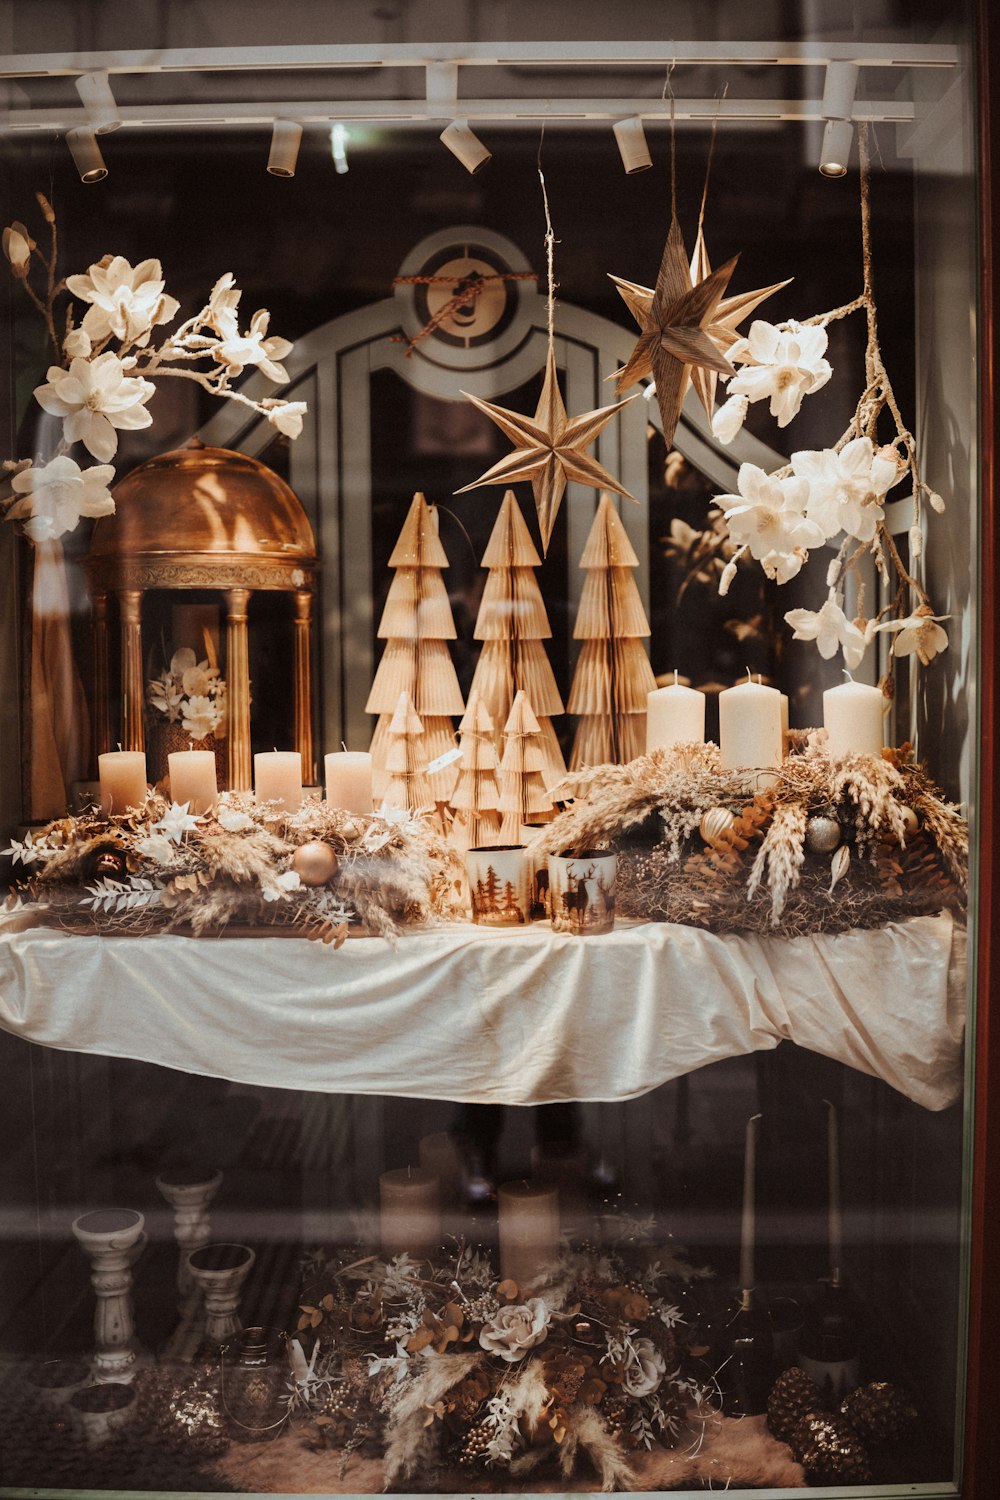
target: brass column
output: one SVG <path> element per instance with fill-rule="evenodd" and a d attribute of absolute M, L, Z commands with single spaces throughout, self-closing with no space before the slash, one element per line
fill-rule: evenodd
<path fill-rule="evenodd" d="M 144 751 L 144 693 L 141 619 L 143 590 L 127 589 L 118 592 L 120 611 L 122 673 L 122 748 L 131 751 Z"/>
<path fill-rule="evenodd" d="M 295 598 L 294 652 L 294 722 L 295 744 L 301 755 L 303 781 L 307 786 L 315 783 L 315 769 L 312 724 L 311 630 L 312 593 L 307 590 L 297 590 Z"/>
<path fill-rule="evenodd" d="M 94 594 L 92 604 L 92 620 L 94 679 L 94 696 L 92 712 L 93 771 L 96 776 L 99 755 L 111 749 L 109 714 L 109 677 L 107 619 L 108 595 L 102 591 Z"/>
<path fill-rule="evenodd" d="M 241 588 L 228 590 L 226 594 L 227 620 L 227 674 L 229 789 L 239 791 L 252 790 L 252 772 L 250 726 L 250 697 L 248 631 L 248 606 L 251 590 Z"/>

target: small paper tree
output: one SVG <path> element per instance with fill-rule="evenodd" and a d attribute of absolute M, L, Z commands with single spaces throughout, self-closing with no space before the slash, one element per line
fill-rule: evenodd
<path fill-rule="evenodd" d="M 459 745 L 461 752 L 457 784 L 449 802 L 455 814 L 451 837 L 453 844 L 460 849 L 466 849 L 494 845 L 500 842 L 501 819 L 499 809 L 500 791 L 497 778 L 497 757 L 494 740 L 494 722 L 478 692 L 471 691 L 468 707 L 459 727 Z"/>
<path fill-rule="evenodd" d="M 437 533 L 436 514 L 419 491 L 415 496 L 388 564 L 397 572 L 391 584 L 377 634 L 387 642 L 366 706 L 366 712 L 380 714 L 372 740 L 373 792 L 376 802 L 382 797 L 386 783 L 390 724 L 402 692 L 408 693 L 423 726 L 422 746 L 427 763 L 454 747 L 453 715 L 464 711 L 464 701 L 447 644 L 457 633 L 441 571 L 449 562 Z M 432 800 L 446 800 L 455 782 L 455 770 L 452 765 L 431 776 Z"/>
<path fill-rule="evenodd" d="M 518 690 L 504 728 L 504 750 L 501 765 L 501 789 L 498 807 L 503 816 L 500 834 L 501 843 L 521 843 L 521 824 L 550 821 L 556 813 L 543 776 L 546 760 L 539 723 L 525 692 Z"/>
<path fill-rule="evenodd" d="M 400 692 L 395 711 L 391 717 L 387 732 L 386 777 L 381 799 L 383 805 L 413 811 L 434 807 L 435 798 L 427 774 L 427 761 L 423 746 L 425 731 L 408 692 Z"/>
<path fill-rule="evenodd" d="M 602 763 L 625 763 L 644 753 L 647 695 L 657 686 L 642 640 L 651 632 L 632 572 L 639 562 L 610 496 L 603 492 L 579 566 L 587 572 L 574 630 L 574 639 L 584 641 L 577 661 L 568 702 L 568 711 L 580 716 L 570 762 L 570 771 Z"/>
<path fill-rule="evenodd" d="M 501 728 L 507 720 L 517 691 L 525 691 L 537 716 L 544 760 L 542 770 L 548 786 L 565 776 L 565 765 L 551 717 L 565 711 L 542 640 L 551 638 L 551 627 L 534 571 L 541 561 L 512 490 L 507 490 L 481 563 L 489 570 L 474 632 L 475 639 L 484 643 L 469 691 L 478 691 L 494 722 L 498 750 Z"/>

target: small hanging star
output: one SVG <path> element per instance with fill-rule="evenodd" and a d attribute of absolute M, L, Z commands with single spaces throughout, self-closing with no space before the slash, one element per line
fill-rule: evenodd
<path fill-rule="evenodd" d="M 567 482 L 572 480 L 597 489 L 608 489 L 627 498 L 635 500 L 594 458 L 582 451 L 591 445 L 617 412 L 634 397 L 568 419 L 558 383 L 554 351 L 550 345 L 541 395 L 533 418 L 506 409 L 464 392 L 468 399 L 495 422 L 515 446 L 515 451 L 504 457 L 478 479 L 455 493 L 463 493 L 484 484 L 509 485 L 520 480 L 530 480 L 533 489 L 543 550 L 546 552 Z"/>
<path fill-rule="evenodd" d="M 736 374 L 734 368 L 719 350 L 706 328 L 715 318 L 738 257 L 732 259 L 692 287 L 688 261 L 678 220 L 673 214 L 655 289 L 647 307 L 626 297 L 642 331 L 632 355 L 617 377 L 617 389 L 619 393 L 651 374 L 655 382 L 665 442 L 671 444 L 691 367 L 702 367 L 727 375 Z"/>

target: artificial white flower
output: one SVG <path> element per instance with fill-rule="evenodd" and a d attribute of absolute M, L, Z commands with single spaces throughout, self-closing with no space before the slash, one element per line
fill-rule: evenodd
<path fill-rule="evenodd" d="M 227 367 L 231 376 L 238 376 L 247 365 L 257 366 L 268 379 L 279 384 L 286 383 L 289 377 L 283 366 L 279 362 L 294 348 L 290 341 L 276 336 L 265 338 L 271 314 L 264 308 L 254 313 L 249 330 L 240 335 L 235 311 L 224 311 L 219 315 L 218 322 L 223 335 L 222 341 L 212 347 L 210 352 L 217 361 Z"/>
<path fill-rule="evenodd" d="M 173 850 L 171 840 L 163 834 L 152 834 L 142 839 L 137 841 L 136 847 L 139 852 L 156 863 L 161 865 L 169 862 L 173 856 Z"/>
<path fill-rule="evenodd" d="M 794 477 L 775 479 L 756 466 L 745 462 L 739 469 L 738 480 L 739 495 L 718 495 L 715 502 L 722 508 L 731 538 L 738 546 L 748 548 L 752 556 L 761 562 L 769 576 L 784 582 L 799 571 L 810 547 L 821 545 L 824 539 L 820 528 L 804 515 L 809 490 L 805 482 Z"/>
<path fill-rule="evenodd" d="M 174 298 L 164 295 L 164 283 L 160 262 L 149 258 L 133 268 L 125 257 L 107 255 L 91 266 L 85 275 L 74 275 L 67 278 L 66 287 L 75 296 L 91 304 L 83 320 L 82 328 L 96 343 L 111 334 L 123 342 L 147 345 L 153 325 L 169 322 L 178 311 L 179 304 Z"/>
<path fill-rule="evenodd" d="M 88 359 L 92 351 L 92 340 L 83 327 L 76 327 L 69 332 L 63 342 L 63 352 L 65 357 L 72 359 L 78 357 Z"/>
<path fill-rule="evenodd" d="M 501 1307 L 490 1322 L 481 1329 L 479 1341 L 482 1348 L 509 1363 L 517 1361 L 546 1338 L 550 1316 L 546 1303 L 541 1298 L 529 1298 L 523 1305 Z"/>
<path fill-rule="evenodd" d="M 29 466 L 14 474 L 10 482 L 12 491 L 18 498 L 8 507 L 6 519 L 22 522 L 25 533 L 35 542 L 57 538 L 74 529 L 82 516 L 97 517 L 115 513 L 115 504 L 107 486 L 116 473 L 112 465 L 99 465 L 83 470 L 69 457 L 60 455 L 42 467 Z"/>
<path fill-rule="evenodd" d="M 949 642 L 947 634 L 939 622 L 951 616 L 933 616 L 930 606 L 924 605 L 905 618 L 886 621 L 875 627 L 876 631 L 894 633 L 893 654 L 897 657 L 916 654 L 922 665 L 927 666 L 936 655 L 947 649 Z"/>
<path fill-rule="evenodd" d="M 153 419 L 144 406 L 156 389 L 151 382 L 126 375 L 126 366 L 114 352 L 107 352 L 90 361 L 80 357 L 73 358 L 68 371 L 58 366 L 48 368 L 48 383 L 34 389 L 35 397 L 45 411 L 63 418 L 63 431 L 67 443 L 82 441 L 90 453 L 101 462 L 108 462 L 118 450 L 118 429 L 138 429 L 150 426 Z"/>
<path fill-rule="evenodd" d="M 201 822 L 200 818 L 189 813 L 190 802 L 180 804 L 173 802 L 161 820 L 151 826 L 155 830 L 160 829 L 164 836 L 175 844 L 179 844 L 187 832 L 197 830 Z"/>
<path fill-rule="evenodd" d="M 147 683 L 147 700 L 152 707 L 167 715 L 168 722 L 177 722 L 180 717 L 180 706 L 183 695 L 172 676 L 168 674 L 152 680 Z"/>
<path fill-rule="evenodd" d="M 207 660 L 203 660 L 183 669 L 181 673 L 181 683 L 184 693 L 190 695 L 208 695 L 219 677 L 218 669 L 210 666 Z"/>
<path fill-rule="evenodd" d="M 841 607 L 832 599 L 828 599 L 818 612 L 802 609 L 788 611 L 784 616 L 785 622 L 793 627 L 794 639 L 815 642 L 822 658 L 831 660 L 841 648 L 847 668 L 852 671 L 861 663 L 872 632 L 863 633 L 857 625 L 847 619 Z"/>
<path fill-rule="evenodd" d="M 653 1394 L 659 1387 L 666 1373 L 666 1363 L 663 1355 L 650 1338 L 640 1337 L 632 1340 L 629 1349 L 629 1356 L 622 1374 L 622 1386 L 624 1391 L 635 1399 Z"/>
<path fill-rule="evenodd" d="M 253 819 L 247 814 L 234 808 L 222 808 L 217 814 L 217 821 L 226 832 L 239 832 L 247 830 L 253 826 Z"/>
<path fill-rule="evenodd" d="M 17 221 L 3 230 L 2 239 L 3 252 L 11 266 L 12 273 L 22 280 L 27 274 L 31 252 L 35 243 L 22 223 Z"/>
<path fill-rule="evenodd" d="M 730 444 L 742 428 L 745 420 L 749 405 L 749 398 L 745 395 L 730 395 L 728 400 L 714 412 L 712 419 L 712 431 L 717 441 L 724 445 Z"/>
<path fill-rule="evenodd" d="M 196 741 L 201 741 L 214 731 L 221 716 L 215 704 L 209 697 L 200 695 L 190 695 L 182 709 L 182 728 Z"/>
<path fill-rule="evenodd" d="M 824 357 L 828 341 L 825 329 L 818 326 L 802 327 L 791 321 L 784 331 L 762 320 L 755 320 L 747 337 L 737 342 L 728 352 L 729 361 L 746 366 L 726 385 L 729 395 L 744 395 L 752 402 L 770 398 L 770 413 L 777 419 L 779 427 L 785 427 L 799 411 L 803 397 L 821 388 L 831 377 L 833 369 Z"/>
<path fill-rule="evenodd" d="M 266 398 L 261 404 L 267 409 L 267 421 L 281 432 L 292 439 L 297 438 L 301 433 L 303 425 L 303 416 L 309 410 L 306 402 L 275 402 Z"/>
<path fill-rule="evenodd" d="M 899 474 L 896 461 L 876 452 L 870 438 L 864 436 L 851 441 L 838 453 L 832 449 L 794 452 L 791 461 L 794 473 L 808 482 L 810 491 L 805 514 L 821 527 L 827 542 L 843 531 L 863 542 L 871 541 L 884 514 L 881 502 L 887 492 L 897 481 Z"/>
<path fill-rule="evenodd" d="M 222 336 L 226 337 L 236 324 L 236 312 L 242 293 L 235 286 L 235 276 L 227 272 L 220 277 L 213 286 L 207 305 L 205 323 Z"/>
<path fill-rule="evenodd" d="M 262 888 L 263 899 L 267 902 L 272 902 L 286 898 L 288 894 L 301 888 L 302 882 L 297 872 L 293 870 L 287 870 L 276 877 L 273 883 L 270 883 Z"/>

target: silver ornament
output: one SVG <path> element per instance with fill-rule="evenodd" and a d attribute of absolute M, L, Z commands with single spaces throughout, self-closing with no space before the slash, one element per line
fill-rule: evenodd
<path fill-rule="evenodd" d="M 813 814 L 807 818 L 805 837 L 805 845 L 808 851 L 815 854 L 831 853 L 840 845 L 842 836 L 841 827 L 836 818 L 823 814 Z"/>

